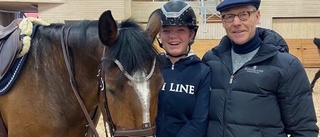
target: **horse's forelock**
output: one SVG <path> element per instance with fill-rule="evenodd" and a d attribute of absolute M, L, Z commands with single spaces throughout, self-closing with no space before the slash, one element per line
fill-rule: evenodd
<path fill-rule="evenodd" d="M 119 28 L 121 29 L 128 28 L 140 29 L 139 30 L 143 31 L 142 27 L 132 18 L 129 18 L 125 20 L 119 24 Z"/>
<path fill-rule="evenodd" d="M 134 72 L 139 70 L 148 71 L 146 67 L 147 66 L 151 66 L 152 63 L 154 58 L 157 58 L 158 54 L 157 50 L 153 47 L 153 42 L 148 39 L 148 37 L 140 25 L 135 22 L 135 21 L 131 19 L 128 19 L 124 21 L 119 25 L 118 39 L 115 44 L 109 49 L 107 56 L 107 58 L 112 60 L 116 59 L 119 60 L 125 70 L 130 74 Z"/>

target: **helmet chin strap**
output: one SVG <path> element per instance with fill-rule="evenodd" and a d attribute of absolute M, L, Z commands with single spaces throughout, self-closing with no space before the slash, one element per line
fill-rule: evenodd
<path fill-rule="evenodd" d="M 192 41 L 188 43 L 188 49 L 186 53 L 185 54 L 175 55 L 176 56 L 169 54 L 171 53 L 166 52 L 166 55 L 170 56 L 174 58 L 178 58 L 183 56 L 187 56 L 189 53 L 191 49 L 191 45 L 193 44 L 194 40 L 192 40 Z M 164 49 L 162 43 L 161 44 L 158 38 L 156 38 L 160 47 Z"/>

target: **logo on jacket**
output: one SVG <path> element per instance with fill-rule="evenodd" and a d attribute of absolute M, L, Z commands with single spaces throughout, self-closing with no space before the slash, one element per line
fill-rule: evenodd
<path fill-rule="evenodd" d="M 163 91 L 167 91 L 166 88 L 166 86 L 171 86 L 169 87 L 169 91 L 174 92 L 183 92 L 189 94 L 194 94 L 194 89 L 196 88 L 192 85 L 186 85 L 188 84 L 183 85 L 183 84 L 170 83 L 167 85 L 167 83 L 164 83 L 161 90 Z"/>
<path fill-rule="evenodd" d="M 257 70 L 257 66 L 252 66 L 254 67 L 246 67 L 245 70 L 250 73 L 254 73 L 259 74 L 264 72 L 264 70 L 258 69 Z"/>

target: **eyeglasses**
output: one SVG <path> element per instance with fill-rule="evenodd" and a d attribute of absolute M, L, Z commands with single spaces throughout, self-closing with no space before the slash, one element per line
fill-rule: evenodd
<path fill-rule="evenodd" d="M 242 11 L 244 12 L 240 12 L 239 14 L 228 14 L 222 15 L 222 20 L 226 23 L 232 23 L 234 20 L 235 16 L 238 16 L 241 21 L 245 21 L 249 19 L 251 13 L 257 12 L 255 11 Z"/>

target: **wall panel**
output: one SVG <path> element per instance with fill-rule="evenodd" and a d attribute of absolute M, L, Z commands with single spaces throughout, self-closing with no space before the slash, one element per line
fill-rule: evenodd
<path fill-rule="evenodd" d="M 65 0 L 67 1 L 63 4 L 50 4 L 42 3 L 44 4 L 39 4 L 38 8 L 39 12 L 39 17 L 45 20 L 84 20 L 82 19 L 94 20 L 98 19 L 101 14 L 105 11 L 107 10 L 111 10 L 113 15 L 116 20 L 123 20 L 125 17 L 125 9 L 124 11 L 125 5 L 125 0 L 116 0 L 118 1 L 112 0 L 89 0 L 91 1 L 83 0 Z"/>
<path fill-rule="evenodd" d="M 273 19 L 273 29 L 281 34 L 284 38 L 289 39 L 311 39 L 315 37 L 320 37 L 320 17 L 318 18 L 281 18 Z"/>
<path fill-rule="evenodd" d="M 0 0 L 0 2 L 21 2 L 36 3 L 63 3 L 67 0 Z"/>
<path fill-rule="evenodd" d="M 261 6 L 260 10 L 262 11 L 262 15 L 264 16 L 277 17 L 320 17 L 320 0 L 262 0 L 261 2 Z"/>

